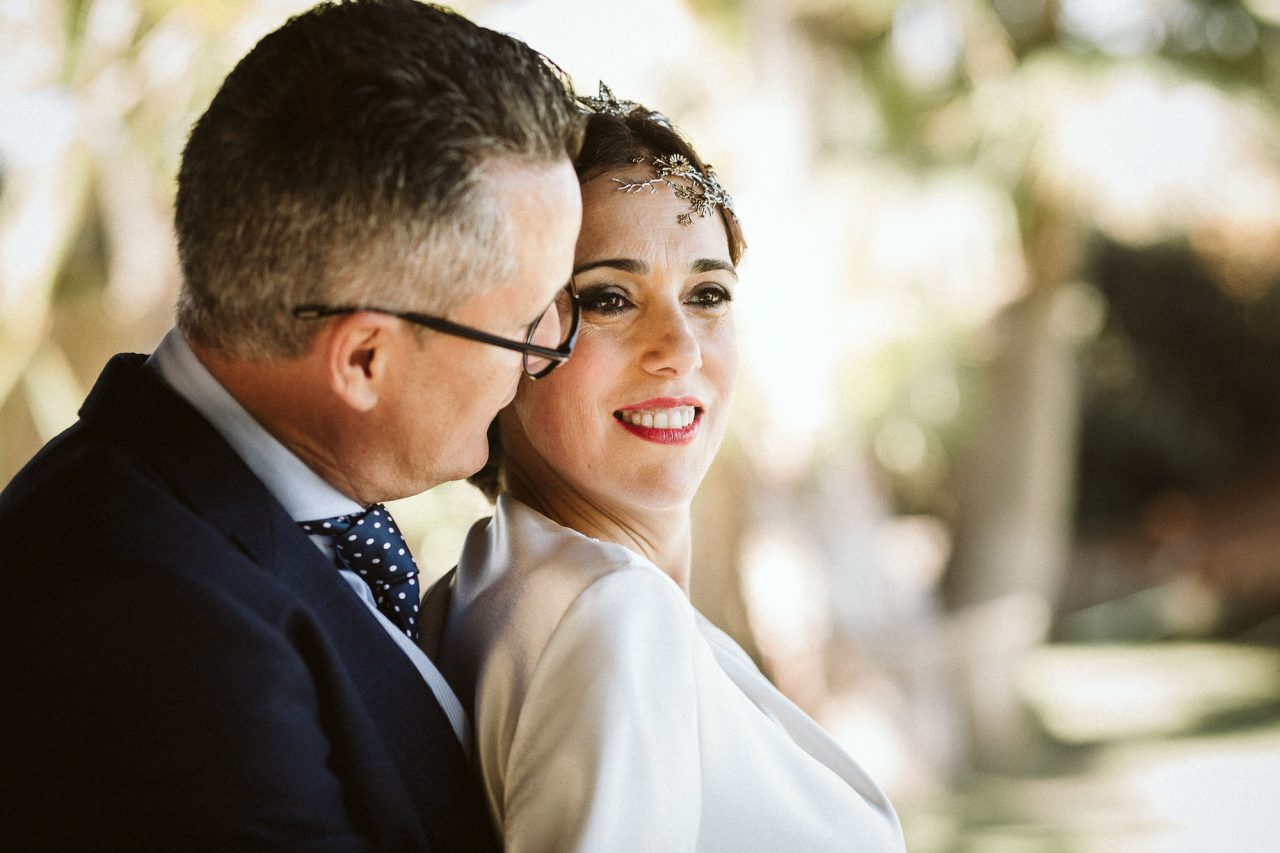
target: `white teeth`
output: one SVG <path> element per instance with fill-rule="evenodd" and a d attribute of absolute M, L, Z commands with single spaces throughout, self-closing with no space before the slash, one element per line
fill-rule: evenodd
<path fill-rule="evenodd" d="M 696 409 L 692 406 L 682 406 L 668 409 L 642 410 L 630 410 L 619 413 L 624 422 L 644 428 L 655 429 L 684 429 L 691 425 L 695 419 Z"/>

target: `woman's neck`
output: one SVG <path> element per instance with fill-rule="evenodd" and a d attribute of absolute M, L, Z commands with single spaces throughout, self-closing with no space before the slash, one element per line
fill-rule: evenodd
<path fill-rule="evenodd" d="M 691 565 L 691 516 L 689 506 L 656 509 L 630 506 L 615 506 L 582 494 L 544 472 L 534 480 L 513 467 L 506 470 L 506 487 L 512 496 L 562 525 L 589 537 L 621 545 L 649 559 L 688 594 Z"/>

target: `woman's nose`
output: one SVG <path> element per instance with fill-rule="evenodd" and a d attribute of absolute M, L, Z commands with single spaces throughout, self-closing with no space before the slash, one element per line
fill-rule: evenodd
<path fill-rule="evenodd" d="M 700 368 L 702 364 L 701 347 L 697 336 L 687 317 L 678 308 L 658 312 L 643 329 L 642 353 L 640 364 L 646 371 L 657 374 L 662 373 L 678 376 Z"/>

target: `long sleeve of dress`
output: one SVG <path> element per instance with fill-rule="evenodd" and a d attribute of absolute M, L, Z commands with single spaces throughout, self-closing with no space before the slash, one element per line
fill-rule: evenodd
<path fill-rule="evenodd" d="M 794 850 L 809 853 L 902 853 L 902 835 L 891 806 L 873 781 L 819 726 L 780 694 L 729 638 L 705 623 L 683 593 L 658 567 L 618 544 L 586 538 L 503 496 L 492 520 L 474 526 L 460 559 L 443 650 L 444 669 L 473 713 L 476 750 L 490 806 L 511 853 L 586 851 L 593 853 L 770 853 Z"/>
<path fill-rule="evenodd" d="M 699 832 L 700 791 L 699 722 L 693 616 L 674 584 L 658 573 L 634 568 L 605 575 L 583 590 L 563 615 L 537 663 L 519 714 L 504 774 L 503 832 L 508 852 L 517 853 L 551 851 L 694 851 Z"/>

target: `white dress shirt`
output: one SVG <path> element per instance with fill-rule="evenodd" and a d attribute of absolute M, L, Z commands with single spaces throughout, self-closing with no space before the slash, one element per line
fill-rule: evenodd
<path fill-rule="evenodd" d="M 681 589 L 654 564 L 622 546 L 581 536 L 504 494 L 492 519 L 474 526 L 467 539 L 456 574 L 441 662 L 466 695 L 472 687 L 477 755 L 490 805 L 500 826 L 508 853 L 527 851 L 725 851 L 902 853 L 904 842 L 896 814 L 879 787 L 829 735 L 769 683 L 738 645 L 699 615 Z"/>
<path fill-rule="evenodd" d="M 362 512 L 365 508 L 333 487 L 261 426 L 199 361 L 179 329 L 170 329 L 148 361 L 148 365 L 157 371 L 169 386 L 208 420 L 296 522 L 300 522 Z M 335 567 L 390 636 L 411 661 L 438 700 L 465 750 L 470 744 L 469 722 L 458 698 L 430 659 L 393 623 L 378 611 L 372 590 L 357 575 L 335 563 Z M 335 554 L 330 537 L 313 535 L 312 539 L 326 556 L 334 560 Z"/>

